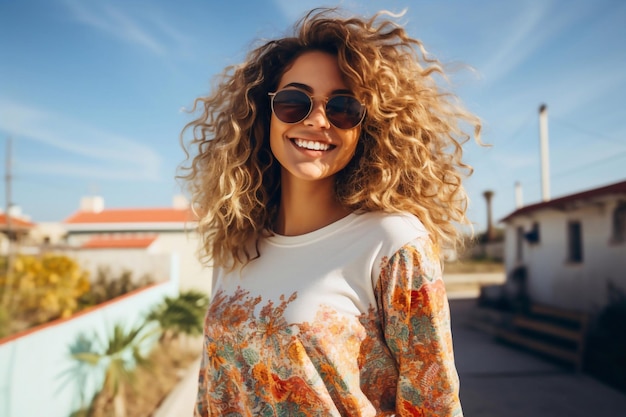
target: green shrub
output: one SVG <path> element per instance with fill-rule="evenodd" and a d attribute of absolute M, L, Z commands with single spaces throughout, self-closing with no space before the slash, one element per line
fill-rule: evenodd
<path fill-rule="evenodd" d="M 202 292 L 195 290 L 181 292 L 177 297 L 166 297 L 162 303 L 155 307 L 149 315 L 147 319 L 158 323 L 162 331 L 162 340 L 173 340 L 181 334 L 193 336 L 203 333 L 204 319 L 209 301 L 208 296 Z"/>

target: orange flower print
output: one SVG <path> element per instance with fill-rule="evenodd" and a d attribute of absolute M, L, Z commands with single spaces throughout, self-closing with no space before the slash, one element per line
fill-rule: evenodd
<path fill-rule="evenodd" d="M 272 385 L 273 380 L 270 371 L 264 363 L 258 363 L 253 366 L 252 371 L 252 375 L 255 380 L 257 385 L 268 387 Z"/>
<path fill-rule="evenodd" d="M 226 361 L 222 356 L 218 354 L 218 347 L 216 343 L 209 343 L 206 350 L 211 366 L 216 369 L 222 366 Z"/>
<path fill-rule="evenodd" d="M 306 356 L 306 352 L 303 347 L 301 343 L 297 341 L 293 341 L 288 347 L 287 352 L 288 357 L 292 363 L 302 365 Z"/>

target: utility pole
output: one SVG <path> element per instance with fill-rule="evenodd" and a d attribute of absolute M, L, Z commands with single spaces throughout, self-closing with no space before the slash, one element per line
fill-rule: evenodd
<path fill-rule="evenodd" d="M 8 252 L 10 253 L 11 243 L 10 245 L 11 239 L 10 238 L 12 227 L 10 213 L 12 195 L 12 191 L 11 187 L 12 179 L 11 169 L 12 161 L 11 157 L 12 149 L 12 141 L 11 137 L 8 137 L 6 145 L 6 152 L 5 159 L 6 157 L 5 178 L 5 210 L 7 233 L 9 244 L 9 248 Z"/>
<path fill-rule="evenodd" d="M 13 273 L 14 259 L 14 253 L 11 240 L 13 228 L 12 227 L 12 221 L 10 213 L 12 197 L 12 190 L 11 186 L 12 182 L 12 138 L 8 136 L 6 146 L 6 154 L 5 183 L 5 213 L 6 223 L 7 245 L 7 255 L 5 277 L 5 284 L 0 301 L 0 305 L 8 309 L 11 302 L 10 297 L 12 291 L 14 275 Z M 6 311 L 10 316 L 11 312 Z"/>

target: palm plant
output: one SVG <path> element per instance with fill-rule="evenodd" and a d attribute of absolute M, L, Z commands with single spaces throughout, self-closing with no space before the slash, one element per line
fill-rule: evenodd
<path fill-rule="evenodd" d="M 102 373 L 104 378 L 101 390 L 96 395 L 91 405 L 100 404 L 104 407 L 113 410 L 114 417 L 125 417 L 125 391 L 134 387 L 134 372 L 137 367 L 150 367 L 147 357 L 156 333 L 154 328 L 150 329 L 145 323 L 127 329 L 122 323 L 116 323 L 113 328 L 107 340 L 100 344 L 100 349 L 90 344 L 86 350 L 76 351 L 71 355 L 80 362 L 88 365 Z"/>
<path fill-rule="evenodd" d="M 204 320 L 209 301 L 208 297 L 205 293 L 195 290 L 188 290 L 179 294 L 177 298 L 167 297 L 148 315 L 147 320 L 152 321 L 156 321 L 160 326 L 162 333 L 161 340 L 168 342 L 177 338 L 182 334 L 192 336 L 201 334 L 203 330 Z"/>

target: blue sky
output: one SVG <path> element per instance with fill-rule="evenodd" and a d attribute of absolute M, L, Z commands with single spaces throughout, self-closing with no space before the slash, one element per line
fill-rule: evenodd
<path fill-rule="evenodd" d="M 452 66 L 462 63 L 472 68 L 452 74 L 452 86 L 469 109 L 483 118 L 483 140 L 493 145 L 486 149 L 469 142 L 466 148 L 467 160 L 476 170 L 466 184 L 471 200 L 469 215 L 479 231 L 485 229 L 486 213 L 483 191 L 494 190 L 494 218 L 500 219 L 515 209 L 514 183 L 521 182 L 525 205 L 541 201 L 538 107 L 543 103 L 548 105 L 551 184 L 551 196 L 556 197 L 626 179 L 626 2 L 619 0 L 473 0 L 384 0 L 331 2 L 283 0 L 197 0 L 163 1 L 0 0 L 0 162 L 4 176 L 7 138 L 12 137 L 12 201 L 36 222 L 60 221 L 77 211 L 82 196 L 101 194 L 107 207 L 168 207 L 180 188 L 173 176 L 184 155 L 179 144 L 179 132 L 191 116 L 181 110 L 190 106 L 194 98 L 210 91 L 212 80 L 226 65 L 238 63 L 256 40 L 281 36 L 303 12 L 315 6 L 338 5 L 363 15 L 385 8 L 394 11 L 408 10 L 402 20 L 412 35 L 422 40 L 431 53 Z M 5 208 L 5 182 L 0 185 L 0 207 Z"/>

